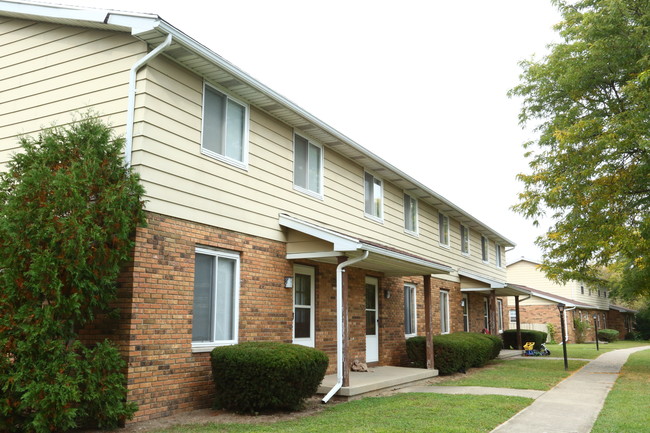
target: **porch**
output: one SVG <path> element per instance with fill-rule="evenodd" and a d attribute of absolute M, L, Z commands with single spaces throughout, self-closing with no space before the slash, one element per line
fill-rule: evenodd
<path fill-rule="evenodd" d="M 437 376 L 439 370 L 431 369 L 413 368 L 389 366 L 370 367 L 368 372 L 349 372 L 349 381 L 350 385 L 341 387 L 335 395 L 341 398 L 347 399 L 369 395 L 391 388 L 398 388 Z M 317 393 L 325 395 L 334 387 L 337 382 L 337 374 L 326 375 L 318 389 Z"/>

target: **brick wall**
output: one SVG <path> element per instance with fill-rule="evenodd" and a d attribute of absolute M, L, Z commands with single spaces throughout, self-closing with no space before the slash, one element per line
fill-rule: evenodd
<path fill-rule="evenodd" d="M 293 274 L 293 263 L 286 259 L 286 244 L 148 212 L 148 227 L 136 230 L 136 243 L 131 262 L 125 266 L 120 281 L 119 295 L 116 305 L 120 312 L 119 320 L 104 319 L 84 331 L 86 341 L 109 337 L 116 341 L 128 364 L 126 372 L 130 400 L 140 405 L 135 420 L 139 421 L 166 416 L 182 411 L 211 406 L 214 394 L 209 353 L 192 353 L 192 321 L 195 250 L 197 246 L 222 249 L 238 253 L 240 257 L 239 341 L 292 341 L 293 290 L 284 288 L 284 277 Z M 407 365 L 404 328 L 404 282 L 416 284 L 418 335 L 425 335 L 423 277 L 397 278 L 384 276 L 379 273 L 352 267 L 346 269 L 349 288 L 349 359 L 365 361 L 365 278 L 370 275 L 379 281 L 379 365 Z M 299 261 L 315 268 L 315 345 L 330 357 L 329 373 L 334 373 L 336 364 L 336 265 Z M 451 332 L 463 331 L 460 287 L 458 283 L 432 279 L 433 333 L 440 334 L 439 315 L 439 289 L 449 290 Z M 390 298 L 385 297 L 385 290 L 390 290 Z"/>
<path fill-rule="evenodd" d="M 627 333 L 633 331 L 631 329 L 634 318 L 633 314 L 627 313 L 623 313 L 619 311 L 611 309 L 607 314 L 607 327 L 610 329 L 614 329 L 619 331 L 619 339 L 624 339 Z M 628 325 L 626 328 L 626 323 L 625 316 L 629 317 Z"/>

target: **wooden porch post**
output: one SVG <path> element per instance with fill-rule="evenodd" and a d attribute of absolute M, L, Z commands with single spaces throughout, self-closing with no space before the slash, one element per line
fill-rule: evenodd
<path fill-rule="evenodd" d="M 426 355 L 426 369 L 434 369 L 434 354 L 432 336 L 433 338 L 433 325 L 431 286 L 431 275 L 424 275 L 424 295 L 425 313 Z"/>
<path fill-rule="evenodd" d="M 496 324 L 497 311 L 497 307 L 495 290 L 493 289 L 490 293 L 489 299 L 490 309 L 489 307 L 490 312 L 489 317 L 489 330 L 491 335 L 498 335 L 497 322 Z"/>
<path fill-rule="evenodd" d="M 518 351 L 523 349 L 521 335 L 520 313 L 519 298 L 518 294 L 514 296 L 515 300 L 516 318 L 516 327 L 517 333 L 516 331 L 517 339 L 517 347 Z"/>
<path fill-rule="evenodd" d="M 342 322 L 342 346 L 343 358 L 342 363 L 343 367 L 342 376 L 343 380 L 342 385 L 344 387 L 349 387 L 350 374 L 349 363 L 349 336 L 348 313 L 348 276 L 345 268 L 343 269 L 342 276 L 342 316 L 340 319 Z M 349 259 L 345 256 L 338 256 L 338 262 L 339 264 Z"/>

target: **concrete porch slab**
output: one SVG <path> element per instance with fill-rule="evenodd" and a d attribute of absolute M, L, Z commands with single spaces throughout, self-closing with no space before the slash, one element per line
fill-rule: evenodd
<path fill-rule="evenodd" d="M 399 367 L 389 366 L 370 367 L 369 372 L 350 372 L 350 386 L 341 388 L 336 394 L 336 396 L 345 397 L 352 397 L 367 394 L 389 388 L 403 386 L 434 377 L 438 375 L 438 370 L 433 369 L 431 370 L 416 368 Z M 326 394 L 336 383 L 336 374 L 332 374 L 324 377 L 322 382 L 317 391 L 318 394 Z"/>

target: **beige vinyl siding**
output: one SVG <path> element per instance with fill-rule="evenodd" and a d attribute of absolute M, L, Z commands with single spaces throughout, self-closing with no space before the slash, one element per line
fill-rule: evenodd
<path fill-rule="evenodd" d="M 146 106 L 136 118 L 133 165 L 140 173 L 147 192 L 147 210 L 213 225 L 240 232 L 285 241 L 285 235 L 278 223 L 278 214 L 285 213 L 316 222 L 340 232 L 399 248 L 445 264 L 474 270 L 487 276 L 505 281 L 505 271 L 483 263 L 475 252 L 469 257 L 460 255 L 460 237 L 457 221 L 450 218 L 451 248 L 440 248 L 438 241 L 438 211 L 427 204 L 419 201 L 419 237 L 414 237 L 403 232 L 403 190 L 384 179 L 384 220 L 380 223 L 364 216 L 363 167 L 328 148 L 324 147 L 323 200 L 293 189 L 293 128 L 250 106 L 249 163 L 247 169 L 239 168 L 200 153 L 203 79 L 163 57 L 158 57 L 149 64 L 143 74 L 139 104 Z M 472 232 L 472 248 L 481 243 L 477 233 Z M 242 95 L 229 92 L 234 97 L 246 101 Z M 309 132 L 296 130 L 300 134 L 309 138 Z"/>
<path fill-rule="evenodd" d="M 526 261 L 519 261 L 508 266 L 507 271 L 508 283 L 524 285 L 532 288 L 554 294 L 571 299 L 575 299 L 573 290 L 571 284 L 559 284 L 547 279 L 543 272 L 538 269 L 538 265 L 534 263 Z"/>
<path fill-rule="evenodd" d="M 126 112 L 129 69 L 134 62 L 146 52 L 145 44 L 125 34 L 4 18 L 0 22 L 0 37 L 4 41 L 11 41 L 0 46 L 0 149 L 0 164 L 4 164 L 18 148 L 17 134 L 32 135 L 54 123 L 64 125 L 73 120 L 73 116 L 92 108 L 113 125 L 118 133 L 122 133 L 126 118 Z"/>
<path fill-rule="evenodd" d="M 591 296 L 589 292 L 590 287 L 586 284 L 582 284 L 584 287 L 584 295 L 582 294 L 580 289 L 581 283 L 579 282 L 572 282 L 572 287 L 575 294 L 573 297 L 576 301 L 584 303 L 595 306 L 601 308 L 609 308 L 609 298 L 605 297 L 602 289 L 599 297 L 598 295 L 598 289 L 591 289 Z"/>

